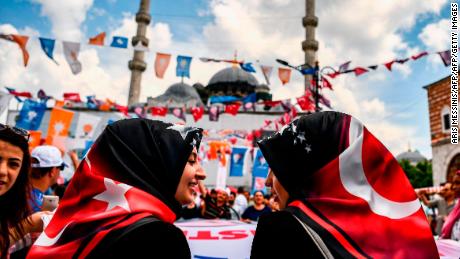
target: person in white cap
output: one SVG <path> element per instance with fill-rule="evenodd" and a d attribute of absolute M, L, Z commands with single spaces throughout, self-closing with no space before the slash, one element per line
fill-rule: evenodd
<path fill-rule="evenodd" d="M 33 189 L 32 190 L 32 197 L 31 207 L 34 212 L 42 210 L 43 199 L 43 195 L 47 192 L 50 187 L 56 183 L 60 175 L 60 171 L 63 170 L 66 165 L 63 161 L 62 156 L 60 151 L 57 147 L 48 145 L 43 145 L 37 147 L 33 149 L 31 154 L 32 162 L 31 181 Z"/>

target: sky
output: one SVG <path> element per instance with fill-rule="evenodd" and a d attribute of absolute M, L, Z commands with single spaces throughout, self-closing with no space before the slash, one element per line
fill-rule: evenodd
<path fill-rule="evenodd" d="M 447 50 L 449 46 L 450 9 L 448 0 L 391 0 L 379 1 L 357 0 L 316 0 L 316 15 L 320 21 L 315 33 L 320 46 L 317 55 L 320 66 L 331 66 L 336 68 L 345 61 L 351 61 L 351 67 L 381 64 L 377 70 L 358 77 L 348 73 L 331 81 L 334 91 L 324 90 L 323 94 L 330 99 L 334 110 L 351 114 L 360 120 L 396 155 L 407 150 L 409 145 L 431 159 L 428 104 L 426 91 L 423 87 L 449 75 L 449 68 L 443 65 L 439 56 L 435 54 L 403 65 L 395 64 L 392 71 L 388 71 L 382 64 L 397 58 L 405 58 L 423 51 L 434 52 Z M 24 67 L 20 50 L 16 45 L 4 40 L 0 40 L 0 87 L 7 86 L 35 94 L 40 89 L 55 97 L 61 97 L 64 92 L 79 92 L 82 97 L 95 94 L 98 99 L 110 98 L 121 104 L 127 104 L 130 78 L 130 72 L 127 66 L 133 55 L 132 49 L 120 49 L 87 45 L 88 39 L 102 32 L 106 32 L 106 45 L 110 44 L 112 36 L 124 36 L 130 38 L 136 33 L 135 14 L 138 10 L 140 1 L 98 0 L 63 1 L 57 0 L 0 0 L 0 33 L 24 34 L 30 37 L 27 47 L 30 54 L 29 66 Z M 274 59 L 284 59 L 295 65 L 305 63 L 301 43 L 305 37 L 305 30 L 302 25 L 302 18 L 305 14 L 305 0 L 150 0 L 150 9 L 152 20 L 147 29 L 150 50 L 145 56 L 147 68 L 142 77 L 141 101 L 160 95 L 171 85 L 181 81 L 175 74 L 175 56 L 180 55 L 193 56 L 190 72 L 191 76 L 183 81 L 191 85 L 198 82 L 206 85 L 213 74 L 230 65 L 217 63 L 203 63 L 197 59 L 203 57 L 232 59 L 236 53 L 238 58 L 256 64 L 256 77 L 260 83 L 265 81 L 257 63 L 279 67 Z M 302 75 L 292 73 L 291 82 L 283 86 L 274 71 L 271 76 L 270 88 L 274 99 L 287 99 L 301 96 L 304 88 Z M 82 72 L 76 76 L 72 74 L 63 55 L 62 40 L 82 43 L 79 59 L 83 66 Z M 156 52 L 172 53 L 171 62 L 164 78 L 160 79 L 155 77 L 153 66 Z M 47 58 L 40 47 L 38 37 L 52 38 L 57 40 L 54 53 L 57 65 Z"/>

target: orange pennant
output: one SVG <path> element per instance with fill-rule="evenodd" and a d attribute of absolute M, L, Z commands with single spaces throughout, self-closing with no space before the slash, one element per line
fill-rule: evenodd
<path fill-rule="evenodd" d="M 51 144 L 53 143 L 53 137 L 56 136 L 60 136 L 67 137 L 68 133 L 74 113 L 70 111 L 64 109 L 58 108 L 53 108 L 50 117 L 50 122 L 48 128 L 48 132 L 46 140 L 46 143 L 50 145 Z"/>
<path fill-rule="evenodd" d="M 279 68 L 278 73 L 280 79 L 283 85 L 289 82 L 290 80 L 291 73 L 291 69 L 285 68 Z"/>
<path fill-rule="evenodd" d="M 169 64 L 171 56 L 170 54 L 158 53 L 157 53 L 155 61 L 155 73 L 158 78 L 163 78 L 165 72 Z"/>
<path fill-rule="evenodd" d="M 22 51 L 23 55 L 24 66 L 27 66 L 29 58 L 29 54 L 27 50 L 26 49 L 26 45 L 28 41 L 29 37 L 28 36 L 16 35 L 12 34 L 14 35 L 11 35 L 13 41 L 17 43 Z"/>
<path fill-rule="evenodd" d="M 40 145 L 41 138 L 42 132 L 40 131 L 28 131 L 30 135 L 29 138 L 29 150 L 30 152 L 36 147 Z"/>
<path fill-rule="evenodd" d="M 99 34 L 92 38 L 90 38 L 89 43 L 89 44 L 103 46 L 104 44 L 104 42 L 106 34 L 107 33 L 103 32 Z"/>

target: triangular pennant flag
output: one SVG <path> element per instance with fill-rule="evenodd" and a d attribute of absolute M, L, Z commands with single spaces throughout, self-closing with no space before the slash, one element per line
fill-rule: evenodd
<path fill-rule="evenodd" d="M 298 98 L 296 98 L 297 102 L 302 110 L 305 111 L 312 111 L 314 110 L 314 106 L 309 97 L 309 96 L 306 95 Z"/>
<path fill-rule="evenodd" d="M 78 57 L 80 49 L 80 43 L 72 42 L 68 42 L 64 41 L 63 44 L 63 49 L 65 57 L 70 67 L 73 74 L 75 75 L 81 72 L 82 68 L 82 64 L 78 61 Z"/>
<path fill-rule="evenodd" d="M 228 113 L 234 116 L 237 115 L 239 108 L 241 105 L 242 104 L 234 103 L 236 104 L 231 104 L 225 105 L 225 113 Z"/>
<path fill-rule="evenodd" d="M 390 71 L 392 70 L 392 65 L 397 61 L 394 60 L 389 62 L 388 62 L 384 64 L 386 68 Z"/>
<path fill-rule="evenodd" d="M 146 116 L 144 107 L 139 106 L 134 108 L 134 112 L 137 116 L 139 118 L 145 118 L 145 116 Z"/>
<path fill-rule="evenodd" d="M 220 108 L 217 106 L 211 106 L 209 109 L 209 121 L 218 121 L 219 117 Z"/>
<path fill-rule="evenodd" d="M 166 70 L 169 65 L 171 56 L 170 54 L 161 53 L 157 53 L 156 55 L 155 64 L 155 73 L 158 78 L 163 78 L 164 74 Z"/>
<path fill-rule="evenodd" d="M 18 102 L 23 102 L 23 100 L 18 97 L 32 98 L 32 94 L 29 92 L 18 92 L 14 89 L 9 87 L 5 87 L 9 93 L 10 94 L 14 96 Z"/>
<path fill-rule="evenodd" d="M 97 45 L 102 46 L 104 45 L 104 42 L 106 34 L 107 33 L 103 32 L 97 35 L 92 38 L 89 39 L 89 44 L 93 45 Z"/>
<path fill-rule="evenodd" d="M 438 53 L 441 58 L 443 62 L 446 67 L 451 65 L 451 51 L 449 50 L 445 50 L 447 51 L 438 52 Z"/>
<path fill-rule="evenodd" d="M 99 106 L 100 105 L 98 101 L 96 100 L 95 95 L 90 95 L 92 96 L 86 96 L 87 100 L 87 107 L 90 109 L 97 109 Z"/>
<path fill-rule="evenodd" d="M 351 62 L 352 61 L 347 61 L 349 62 L 346 62 L 339 66 L 339 68 L 338 72 L 340 73 L 344 73 L 348 71 L 348 68 Z"/>
<path fill-rule="evenodd" d="M 263 74 L 266 81 L 267 85 L 270 85 L 270 83 L 269 79 L 271 75 L 273 69 L 274 68 L 270 66 L 266 66 L 262 65 L 260 66 Z"/>
<path fill-rule="evenodd" d="M 404 58 L 406 59 L 399 59 L 395 60 L 396 63 L 403 64 L 410 60 L 409 58 Z"/>
<path fill-rule="evenodd" d="M 67 101 L 78 102 L 82 102 L 80 98 L 80 97 L 79 93 L 64 93 L 63 96 L 64 100 Z"/>
<path fill-rule="evenodd" d="M 174 108 L 172 114 L 176 117 L 184 121 L 185 123 L 186 121 L 185 113 L 183 108 Z"/>
<path fill-rule="evenodd" d="M 37 98 L 43 102 L 45 102 L 46 103 L 50 98 L 51 100 L 52 96 L 47 96 L 47 95 L 43 89 L 39 89 L 39 91 L 37 93 Z"/>
<path fill-rule="evenodd" d="M 177 57 L 176 76 L 181 77 L 186 77 L 190 78 L 190 66 L 192 58 L 193 57 L 183 56 L 177 56 Z"/>
<path fill-rule="evenodd" d="M 49 145 L 53 144 L 53 138 L 57 136 L 66 137 L 68 136 L 68 132 L 70 128 L 71 123 L 74 113 L 71 111 L 63 109 L 57 108 L 53 108 L 51 112 L 47 135 L 46 142 Z"/>
<path fill-rule="evenodd" d="M 11 41 L 17 43 L 21 50 L 23 55 L 23 58 L 24 66 L 27 66 L 29 58 L 29 54 L 27 50 L 26 51 L 26 47 L 29 37 L 27 36 L 18 35 L 10 34 L 11 35 L 0 34 L 0 38 Z"/>
<path fill-rule="evenodd" d="M 370 69 L 375 70 L 378 68 L 378 65 L 372 65 L 367 67 Z"/>
<path fill-rule="evenodd" d="M 202 117 L 204 113 L 204 107 L 192 107 L 191 109 L 191 113 L 193 117 L 195 122 L 199 121 Z"/>
<path fill-rule="evenodd" d="M 117 36 L 113 36 L 113 38 L 112 42 L 110 46 L 112 47 L 121 48 L 127 48 L 128 46 L 128 38 L 124 37 Z"/>
<path fill-rule="evenodd" d="M 215 63 L 221 62 L 221 60 L 210 58 L 202 57 L 198 58 L 200 59 L 200 61 L 208 63 L 206 62 L 217 62 Z"/>
<path fill-rule="evenodd" d="M 123 113 L 124 116 L 129 117 L 130 117 L 128 113 L 128 106 L 124 106 L 117 104 L 114 105 L 117 110 L 122 113 Z"/>
<path fill-rule="evenodd" d="M 370 72 L 366 69 L 361 67 L 357 67 L 353 69 L 356 76 L 359 76 L 365 73 Z"/>
<path fill-rule="evenodd" d="M 240 65 L 241 69 L 242 69 L 247 72 L 254 73 L 257 71 L 252 67 L 252 63 L 240 63 Z"/>
<path fill-rule="evenodd" d="M 420 53 L 412 56 L 410 57 L 414 60 L 416 60 L 429 54 L 427 53 L 429 52 L 424 51 Z"/>
<path fill-rule="evenodd" d="M 55 40 L 53 39 L 41 38 L 41 37 L 39 38 L 42 50 L 44 51 L 47 56 L 57 64 L 58 64 L 54 58 L 53 55 L 55 43 Z"/>
<path fill-rule="evenodd" d="M 331 83 L 324 77 L 321 78 L 322 82 L 322 86 L 326 88 L 330 88 L 328 89 L 333 90 L 333 87 Z"/>
<path fill-rule="evenodd" d="M 332 109 L 331 103 L 327 98 L 320 94 L 319 95 L 319 103 L 320 103 L 331 109 Z"/>
<path fill-rule="evenodd" d="M 289 82 L 290 80 L 291 73 L 291 69 L 285 68 L 278 68 L 278 72 L 279 78 L 281 81 L 283 85 Z"/>
<path fill-rule="evenodd" d="M 152 116 L 159 116 L 163 117 L 166 116 L 166 115 L 168 111 L 167 107 L 153 107 L 152 106 L 151 111 Z"/>

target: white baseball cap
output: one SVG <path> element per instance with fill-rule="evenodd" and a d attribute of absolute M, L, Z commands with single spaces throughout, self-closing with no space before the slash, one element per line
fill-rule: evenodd
<path fill-rule="evenodd" d="M 60 150 L 57 147 L 49 145 L 43 145 L 37 147 L 32 150 L 31 157 L 37 159 L 39 163 L 33 163 L 30 165 L 34 168 L 41 168 L 54 167 L 67 166 L 63 161 Z"/>

